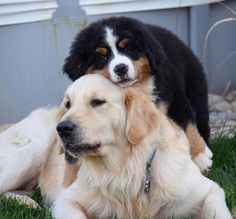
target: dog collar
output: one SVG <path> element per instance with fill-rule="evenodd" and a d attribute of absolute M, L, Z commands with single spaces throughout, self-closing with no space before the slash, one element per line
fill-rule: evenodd
<path fill-rule="evenodd" d="M 149 193 L 150 192 L 151 182 L 152 175 L 151 174 L 151 165 L 157 149 L 155 148 L 151 154 L 146 164 L 146 176 L 145 185 L 144 189 L 145 193 Z"/>

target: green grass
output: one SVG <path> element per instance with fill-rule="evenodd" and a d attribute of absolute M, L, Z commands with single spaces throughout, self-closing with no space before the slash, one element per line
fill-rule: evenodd
<path fill-rule="evenodd" d="M 32 197 L 39 205 L 39 207 L 35 209 L 36 208 L 30 208 L 23 204 L 20 204 L 18 200 L 13 198 L 6 198 L 2 196 L 0 196 L 0 219 L 52 219 L 51 213 L 48 207 L 44 205 L 42 195 L 41 197 L 40 191 L 39 189 L 35 189 L 32 195 Z"/>
<path fill-rule="evenodd" d="M 215 181 L 224 189 L 226 194 L 226 198 L 228 206 L 236 219 L 236 135 L 234 138 L 228 139 L 224 137 L 219 137 L 215 139 L 211 142 L 211 149 L 214 155 L 214 161 L 211 170 L 207 175 L 210 178 Z M 52 219 L 51 213 L 49 209 L 44 205 L 42 197 L 38 188 L 33 192 L 33 199 L 36 200 L 40 207 L 36 209 L 29 208 L 24 205 L 18 203 L 18 201 L 14 199 L 0 197 L 0 219 Z"/>
<path fill-rule="evenodd" d="M 213 165 L 210 172 L 206 175 L 210 178 L 219 184 L 224 190 L 225 191 L 227 204 L 233 215 L 235 219 L 236 217 L 236 135 L 232 138 L 228 139 L 224 137 L 219 137 L 213 140 L 211 144 L 212 146 L 211 148 L 214 155 L 213 160 Z"/>

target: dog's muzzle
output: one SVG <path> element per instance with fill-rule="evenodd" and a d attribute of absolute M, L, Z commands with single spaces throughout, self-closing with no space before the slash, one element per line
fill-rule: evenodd
<path fill-rule="evenodd" d="M 81 154 L 86 154 L 91 152 L 95 153 L 101 145 L 100 143 L 95 143 L 93 144 L 85 142 L 83 138 L 80 130 L 78 126 L 70 120 L 66 120 L 59 123 L 56 128 L 59 135 L 63 143 L 65 151 L 72 156 L 77 157 Z"/>

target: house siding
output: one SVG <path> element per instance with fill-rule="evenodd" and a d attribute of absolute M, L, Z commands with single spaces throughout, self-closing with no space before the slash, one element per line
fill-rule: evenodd
<path fill-rule="evenodd" d="M 14 25 L 0 26 L 0 72 L 1 76 L 0 85 L 0 123 L 16 122 L 28 115 L 30 111 L 38 107 L 58 104 L 61 100 L 66 87 L 71 83 L 62 72 L 62 68 L 64 60 L 68 53 L 70 45 L 74 37 L 85 25 L 103 17 L 123 15 L 133 17 L 149 23 L 162 26 L 177 34 L 186 44 L 190 46 L 203 64 L 205 64 L 210 91 L 221 93 L 228 82 L 232 81 L 232 89 L 236 87 L 236 55 L 231 57 L 220 70 L 214 80 L 214 86 L 212 86 L 212 80 L 218 67 L 222 60 L 234 50 L 236 50 L 236 22 L 227 23 L 220 26 L 215 29 L 210 36 L 207 48 L 207 58 L 205 63 L 203 56 L 203 44 L 206 33 L 210 26 L 220 19 L 234 16 L 219 4 L 213 4 L 175 9 L 147 11 L 143 12 L 135 12 L 94 16 L 86 16 L 79 6 L 77 0 L 72 0 L 68 1 L 58 0 L 59 6 L 51 20 Z M 236 2 L 232 0 L 225 1 L 230 7 L 236 11 Z"/>

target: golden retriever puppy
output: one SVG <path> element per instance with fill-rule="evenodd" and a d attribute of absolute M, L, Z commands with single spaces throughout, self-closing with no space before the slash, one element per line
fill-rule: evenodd
<path fill-rule="evenodd" d="M 66 152 L 66 160 L 81 165 L 75 181 L 67 188 L 60 192 L 54 205 L 54 216 L 58 219 L 81 219 L 90 218 L 109 219 L 113 218 L 122 219 L 136 219 L 142 217 L 150 217 L 163 219 L 168 218 L 176 218 L 193 215 L 197 218 L 206 219 L 228 219 L 232 218 L 225 202 L 224 191 L 214 182 L 202 175 L 199 169 L 191 158 L 189 144 L 184 132 L 154 105 L 153 98 L 143 92 L 138 86 L 125 89 L 119 87 L 100 75 L 95 74 L 83 76 L 71 85 L 66 92 L 62 108 L 64 114 L 57 128 L 58 134 Z M 60 174 L 60 161 L 58 153 L 51 153 L 52 158 L 46 166 L 42 179 L 50 183 L 41 187 L 47 195 L 47 188 L 58 188 L 63 174 Z M 59 150 L 57 146 L 51 150 Z M 54 190 L 54 195 L 59 190 Z"/>

